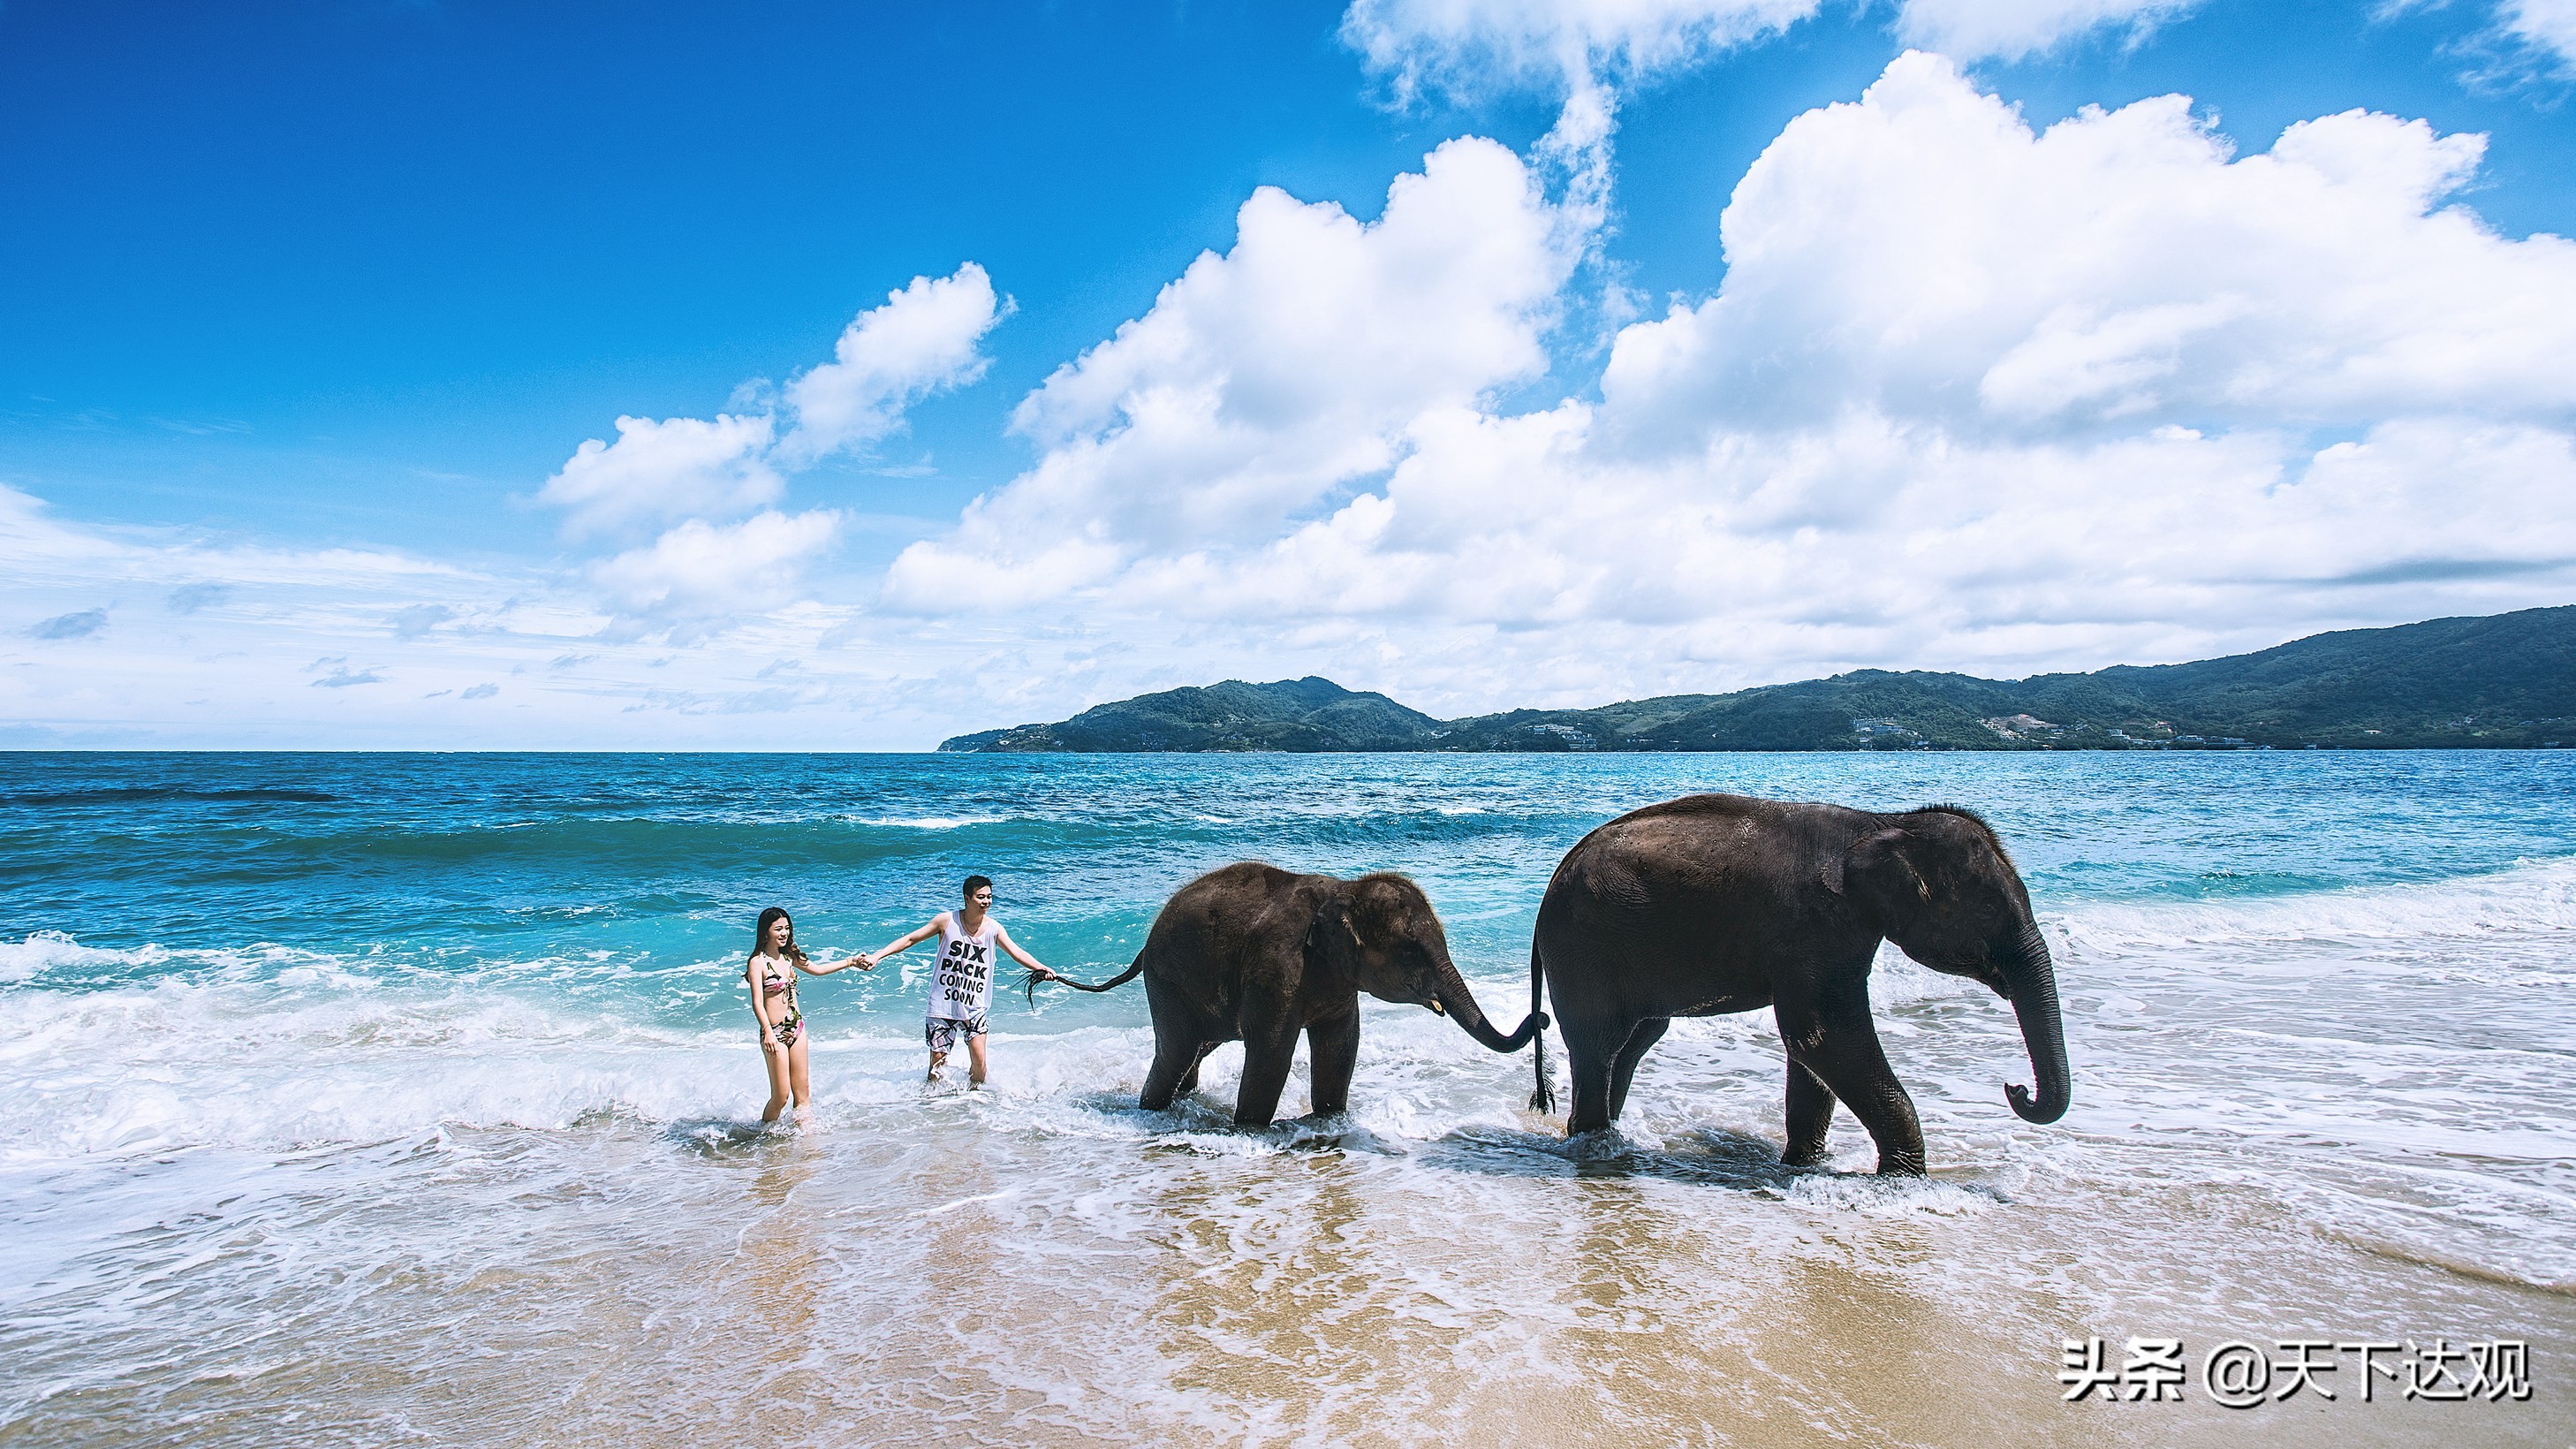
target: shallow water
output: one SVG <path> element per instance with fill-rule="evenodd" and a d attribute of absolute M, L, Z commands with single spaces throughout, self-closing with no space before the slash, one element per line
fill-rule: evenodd
<path fill-rule="evenodd" d="M 2576 1297 L 2576 759 L 2557 754 L 1197 758 L 0 756 L 0 1441 L 703 1442 L 769 1435 L 810 1442 L 1582 1442 L 1611 1435 L 1691 1442 L 2567 1442 Z M 1883 1039 L 1923 1118 L 1933 1177 L 1885 1184 L 1847 1114 L 1827 1173 L 1779 1166 L 1781 1056 L 1766 1013 L 1679 1023 L 1644 1065 L 1617 1138 L 1572 1144 L 1527 1110 L 1530 1057 L 1497 1057 L 1420 1009 L 1369 1006 L 1351 1116 L 1243 1134 L 1225 1123 L 1240 1049 L 1211 1057 L 1201 1095 L 1168 1117 L 1133 1107 L 1150 1046 L 1142 993 L 1000 999 L 990 1090 L 919 1083 L 925 950 L 886 970 L 807 982 L 817 1109 L 802 1129 L 759 1130 L 760 1072 L 737 972 L 759 906 L 789 904 L 809 950 L 871 947 L 941 908 L 969 870 L 993 875 L 1013 934 L 1050 963 L 1092 977 L 1123 967 L 1164 895 L 1198 871 L 1246 855 L 1337 873 L 1399 867 L 1426 885 L 1488 1010 L 1519 1019 L 1529 928 L 1549 869 L 1583 831 L 1626 808 L 1706 788 L 1887 808 L 1946 798 L 1980 808 L 2014 848 L 2058 958 L 2076 1106 L 2054 1126 L 2022 1124 L 2001 1097 L 2029 1072 L 2001 1001 L 1886 952 L 1873 981 Z M 2416 1340 L 2528 1340 L 2528 1402 L 2360 1402 L 2353 1357 L 2314 1395 L 2235 1412 L 2208 1402 L 2198 1362 L 2221 1339 Z M 2193 1372 L 2182 1403 L 2060 1403 L 2063 1340 L 2181 1337 Z"/>

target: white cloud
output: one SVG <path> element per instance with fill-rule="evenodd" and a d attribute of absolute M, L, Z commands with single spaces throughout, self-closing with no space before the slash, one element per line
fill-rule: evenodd
<path fill-rule="evenodd" d="M 726 616 L 791 603 L 805 563 L 835 539 L 839 515 L 826 510 L 789 515 L 768 507 L 784 498 L 787 473 L 886 437 L 902 427 L 904 410 L 935 391 L 970 384 L 988 367 L 977 343 L 1009 310 L 982 267 L 970 261 L 948 278 L 918 277 L 879 307 L 858 313 L 836 342 L 834 359 L 796 376 L 780 392 L 783 412 L 656 420 L 621 416 L 615 443 L 589 439 L 539 493 L 538 501 L 565 509 L 567 537 L 637 539 L 653 528 L 676 523 L 648 542 L 592 564 L 588 575 L 602 588 L 619 630 L 714 630 Z M 722 522 L 755 509 L 764 510 L 739 524 Z"/>
<path fill-rule="evenodd" d="M 2546 56 L 2559 71 L 2576 73 L 2576 0 L 2506 0 L 2497 8 L 2497 24 L 2503 33 L 2535 54 Z"/>
<path fill-rule="evenodd" d="M 1023 408 L 1050 451 L 1037 470 L 968 513 L 958 541 L 911 552 L 892 580 L 912 606 L 941 613 L 1075 593 L 1078 615 L 1239 674 L 1246 658 L 1305 662 L 1436 710 L 1735 686 L 1864 665 L 2022 671 L 2205 656 L 2315 630 L 2562 601 L 2576 580 L 2576 248 L 2554 237 L 2506 240 L 2450 199 L 2475 176 L 2482 140 L 2359 111 L 2293 125 L 2267 153 L 2240 157 L 2174 96 L 2034 130 L 1939 57 L 1911 54 L 1861 98 L 1793 121 L 1738 186 L 1722 223 L 1727 278 L 1718 295 L 1620 333 L 1600 398 L 1507 415 L 1485 387 L 1391 389 L 1365 351 L 1374 324 L 1351 318 L 1355 341 L 1283 350 L 1261 330 L 1203 325 L 1197 267 L 1157 307 Z M 1242 352 L 1277 370 L 1260 395 L 1290 398 L 1240 455 L 1218 448 L 1230 395 L 1184 382 L 1224 377 Z M 1323 273 L 1261 272 L 1270 305 L 1301 316 Z M 1316 428 L 1350 381 L 1365 385 L 1364 425 Z M 1304 439 L 1362 440 L 1383 476 Z M 1519 291 L 1506 318 L 1544 312 Z"/>
<path fill-rule="evenodd" d="M 1341 35 L 1373 69 L 1390 77 L 1403 98 L 1431 85 L 1470 93 L 1493 83 L 1579 84 L 1594 77 L 1625 81 L 1686 65 L 1722 48 L 1785 29 L 1819 9 L 1818 0 L 1354 0 L 1343 17 Z"/>
<path fill-rule="evenodd" d="M 2566 601 L 2576 577 L 2576 250 L 2555 237 L 2502 238 L 2459 201 L 2475 183 L 2482 140 L 2361 111 L 2306 122 L 2249 156 L 2169 97 L 2036 130 L 1941 59 L 1908 55 L 1859 101 L 1798 117 L 1740 182 L 1723 220 L 1724 287 L 1621 330 L 1600 378 L 1548 378 L 1547 340 L 1572 299 L 1609 184 L 1605 84 L 1723 42 L 1714 8 L 1386 5 L 1353 10 L 1419 32 L 1520 13 L 1538 68 L 1579 49 L 1566 118 L 1545 156 L 1455 140 L 1395 184 L 1377 223 L 1265 189 L 1243 205 L 1233 249 L 1200 257 L 1139 317 L 1033 391 L 1014 417 L 1039 459 L 888 573 L 897 619 L 812 601 L 842 519 L 785 504 L 790 468 L 889 435 L 913 400 L 979 374 L 978 341 L 1006 308 L 977 268 L 914 284 L 851 323 L 831 361 L 775 390 L 776 414 L 637 422 L 574 456 L 547 495 L 612 558 L 494 576 L 382 550 L 259 550 L 186 534 L 68 525 L 0 487 L 0 712 L 13 743 L 201 744 L 911 746 L 959 729 L 1058 716 L 1095 700 L 1226 675 L 1322 673 L 1441 712 L 1739 686 L 1862 665 L 2019 671 L 2206 656 L 2320 629 Z"/>
<path fill-rule="evenodd" d="M 911 748 L 950 730 L 937 708 L 963 709 L 980 687 L 945 680 L 962 647 L 935 622 L 878 623 L 849 609 L 802 603 L 793 581 L 828 522 L 796 515 L 680 530 L 617 567 L 618 600 L 659 615 L 621 620 L 603 609 L 591 577 L 544 564 L 473 572 L 386 550 L 289 551 L 236 545 L 167 529 L 141 529 L 66 521 L 27 494 L 0 487 L 0 743 L 18 747 L 219 748 Z M 772 717 L 676 716 L 655 701 L 680 696 L 716 703 L 763 686 L 757 672 L 781 654 L 810 652 L 826 633 L 846 642 L 802 674 L 809 708 Z M 30 626 L 87 615 L 105 616 L 106 626 L 76 638 L 37 639 Z M 705 636 L 723 628 L 722 648 L 672 648 L 670 636 Z M 723 592 L 753 612 L 712 622 L 697 611 L 724 608 Z M 180 607 L 167 605 L 173 579 L 189 580 Z"/>
<path fill-rule="evenodd" d="M 754 682 L 732 650 L 668 650 L 667 645 L 725 635 L 730 645 L 771 650 L 832 634 L 869 645 L 860 664 L 814 684 L 802 698 L 842 711 L 884 692 L 875 671 L 918 654 L 847 609 L 810 603 L 806 579 L 838 535 L 838 513 L 779 509 L 789 469 L 888 434 L 912 401 L 980 374 L 975 344 L 1003 309 L 978 266 L 944 279 L 920 279 L 852 322 L 830 361 L 781 389 L 782 411 L 664 419 L 620 417 L 614 441 L 587 441 L 539 493 L 575 539 L 605 538 L 628 546 L 584 566 L 537 566 L 496 576 L 380 550 L 289 551 L 225 544 L 174 532 L 66 525 L 30 496 L 0 486 L 0 612 L 68 639 L 84 630 L 78 671 L 51 664 L 26 626 L 0 645 L 0 728 L 12 741 L 245 746 L 326 742 L 394 747 L 815 743 L 811 721 L 692 730 L 663 715 L 656 699 L 723 699 Z M 120 592 L 162 601 L 153 630 L 102 628 Z M 836 744 L 910 745 L 924 732 L 917 722 L 886 732 L 864 723 L 834 729 Z"/>
<path fill-rule="evenodd" d="M 2510 242 L 2446 199 L 2476 171 L 2483 138 L 2436 135 L 2426 123 L 2355 111 L 2292 125 L 2267 154 L 2239 158 L 2174 95 L 2081 115 L 2035 134 L 2011 107 L 1972 88 L 1947 60 L 1915 52 L 1897 60 L 1861 100 L 1795 119 L 1740 183 L 1722 225 L 1729 274 L 1719 296 L 1624 332 L 1604 376 L 1605 422 L 1613 433 L 1649 444 L 1695 439 L 1713 422 L 1743 428 L 1822 423 L 1855 408 L 1971 433 L 2033 437 L 2157 426 L 2362 426 L 2393 415 L 2450 411 L 2547 423 L 2576 407 L 2576 246 L 2550 236 Z"/>
<path fill-rule="evenodd" d="M 1468 96 L 1513 85 L 1580 88 L 1590 81 L 1630 85 L 1701 62 L 1716 52 L 1776 35 L 1821 9 L 1820 0 L 1353 0 L 1342 18 L 1341 37 L 1407 101 L 1430 87 Z M 2016 61 L 2094 32 L 2117 32 L 2133 42 L 2196 8 L 2200 0 L 1900 0 L 1894 28 L 1903 41 L 1971 61 L 1992 57 Z M 2564 13 L 2570 0 L 2506 0 L 2505 24 L 2522 36 L 2576 36 L 2576 21 Z"/>
<path fill-rule="evenodd" d="M 575 538 L 632 532 L 638 527 L 694 515 L 737 512 L 775 501 L 784 491 L 784 481 L 765 459 L 776 429 L 771 417 L 719 415 L 712 421 L 688 418 L 662 420 L 623 416 L 616 419 L 617 441 L 587 440 L 539 492 L 539 501 L 566 509 L 566 533 Z"/>
<path fill-rule="evenodd" d="M 988 365 L 976 345 L 1009 308 L 997 299 L 984 269 L 969 261 L 948 279 L 916 278 L 882 305 L 857 315 L 836 342 L 834 360 L 803 372 L 782 389 L 791 424 L 767 413 L 659 420 L 620 416 L 615 442 L 588 439 L 538 493 L 540 502 L 566 510 L 565 531 L 572 538 L 629 535 L 680 519 L 731 517 L 776 503 L 786 492 L 782 472 L 809 467 L 824 457 L 881 439 L 901 427 L 903 410 L 932 392 L 973 382 Z"/>
<path fill-rule="evenodd" d="M 0 484 L 0 578 L 25 588 L 106 590 L 123 583 L 140 583 L 159 594 L 176 577 L 198 581 L 169 594 L 169 608 L 182 613 L 217 606 L 242 585 L 321 589 L 363 584 L 381 587 L 417 587 L 472 578 L 469 570 L 391 550 L 351 549 L 291 550 L 216 542 L 170 529 L 80 527 L 58 521 L 40 498 Z"/>
<path fill-rule="evenodd" d="M 2099 30 L 2123 31 L 2132 42 L 2143 37 L 2158 25 L 2179 18 L 2196 8 L 2197 0 L 1903 0 L 1895 29 L 1902 40 L 1970 61 L 1990 57 L 2014 61 Z"/>
<path fill-rule="evenodd" d="M 990 360 L 978 352 L 978 341 L 1011 309 L 1007 301 L 998 300 L 984 268 L 969 261 L 948 279 L 915 278 L 906 289 L 891 293 L 886 304 L 858 315 L 837 339 L 834 362 L 817 366 L 793 380 L 783 391 L 796 423 L 779 445 L 780 460 L 792 466 L 808 464 L 832 453 L 879 440 L 900 428 L 903 410 L 933 391 L 967 385 L 981 377 Z"/>
<path fill-rule="evenodd" d="M 1160 294 L 1151 311 L 1055 374 L 1018 406 L 1012 426 L 1045 449 L 1036 467 L 969 509 L 956 536 L 907 548 L 889 576 L 888 598 L 905 607 L 936 611 L 1042 600 L 1101 580 L 1127 557 L 1274 532 L 1342 485 L 1392 465 L 1408 422 L 1427 409 L 1466 405 L 1493 387 L 1543 373 L 1549 362 L 1540 340 L 1574 260 L 1573 243 L 1519 157 L 1487 140 L 1453 140 L 1429 155 L 1422 172 L 1397 178 L 1379 221 L 1363 224 L 1332 203 L 1304 203 L 1265 187 L 1241 207 L 1234 250 L 1204 254 Z"/>
<path fill-rule="evenodd" d="M 771 510 L 727 526 L 689 519 L 649 544 L 595 564 L 591 575 L 624 616 L 665 626 L 707 621 L 777 608 L 797 599 L 805 565 L 835 540 L 839 516 L 828 509 L 790 515 Z"/>

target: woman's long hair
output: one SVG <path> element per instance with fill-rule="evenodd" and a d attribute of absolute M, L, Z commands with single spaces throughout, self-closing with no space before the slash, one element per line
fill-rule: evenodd
<path fill-rule="evenodd" d="M 785 959 L 802 964 L 807 959 L 794 940 L 792 915 L 782 907 L 773 906 L 763 910 L 756 921 L 753 957 L 769 953 L 767 933 L 772 923 L 785 918 L 789 923 L 788 941 L 783 954 Z"/>

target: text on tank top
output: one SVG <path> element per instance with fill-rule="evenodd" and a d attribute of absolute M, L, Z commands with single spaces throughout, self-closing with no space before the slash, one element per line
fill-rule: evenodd
<path fill-rule="evenodd" d="M 988 915 L 979 931 L 969 936 L 961 929 L 956 911 L 944 916 L 941 926 L 941 946 L 927 1013 L 930 1018 L 973 1021 L 984 1016 L 988 1010 L 994 964 L 993 955 L 998 935 L 998 923 Z"/>

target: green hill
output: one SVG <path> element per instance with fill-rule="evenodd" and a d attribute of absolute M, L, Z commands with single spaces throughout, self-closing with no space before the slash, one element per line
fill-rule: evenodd
<path fill-rule="evenodd" d="M 1959 674 L 1870 670 L 1725 694 L 1667 696 L 1577 710 L 1521 710 L 1441 722 L 1374 693 L 1353 693 L 1320 678 L 1173 690 L 1094 708 L 1067 721 L 954 737 L 942 751 L 1631 751 L 2089 748 L 2093 749 L 2539 747 L 2576 744 L 2576 606 L 2315 635 L 2255 653 L 2197 662 L 1995 681 Z"/>
<path fill-rule="evenodd" d="M 1441 723 L 1375 693 L 1354 693 L 1319 677 L 1263 684 L 1228 681 L 1213 686 L 1181 688 L 1098 706 L 1061 723 L 1029 725 L 957 737 L 941 743 L 941 751 L 1044 752 L 1388 751 L 1435 748 Z"/>

